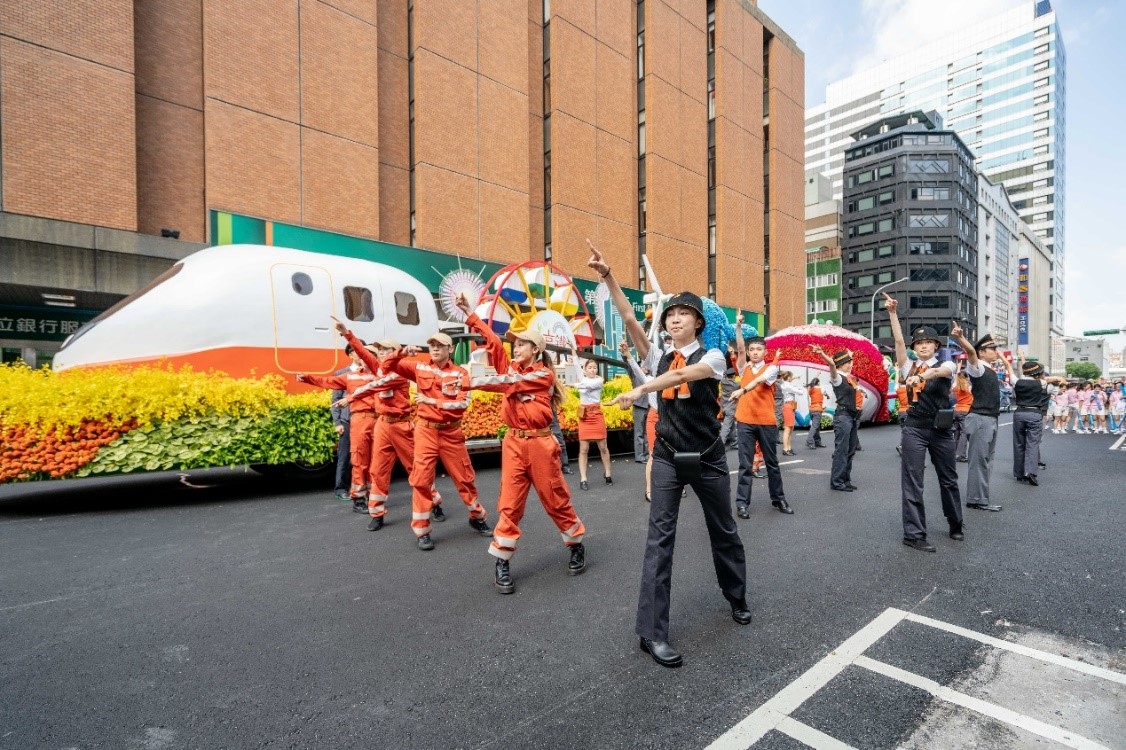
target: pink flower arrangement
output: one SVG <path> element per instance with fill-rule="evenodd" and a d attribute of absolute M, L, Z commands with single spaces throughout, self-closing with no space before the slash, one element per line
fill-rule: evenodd
<path fill-rule="evenodd" d="M 887 422 L 889 418 L 886 396 L 888 385 L 888 374 L 885 368 L 883 356 L 875 345 L 867 338 L 838 326 L 823 324 L 788 327 L 766 338 L 767 362 L 772 359 L 776 350 L 780 350 L 780 362 L 808 365 L 821 369 L 827 369 L 823 359 L 809 348 L 812 344 L 818 344 L 831 356 L 840 349 L 847 349 L 853 354 L 853 366 L 851 374 L 867 384 L 881 399 L 873 422 Z"/>

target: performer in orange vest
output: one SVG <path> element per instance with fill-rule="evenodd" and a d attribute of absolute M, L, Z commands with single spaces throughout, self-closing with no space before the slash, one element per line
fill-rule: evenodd
<path fill-rule="evenodd" d="M 373 437 L 376 417 L 374 402 L 375 394 L 369 392 L 351 403 L 351 418 L 349 424 L 350 454 L 352 469 L 350 492 L 354 512 L 367 513 Z M 297 373 L 296 380 L 319 388 L 344 390 L 349 396 L 375 379 L 374 374 L 365 367 L 358 353 L 366 345 L 356 338 L 349 355 L 352 362 L 348 372 L 342 375 L 322 376 Z"/>
<path fill-rule="evenodd" d="M 397 458 L 410 475 L 413 465 L 414 445 L 409 388 L 409 382 L 397 373 L 384 368 L 384 362 L 402 347 L 392 338 L 375 343 L 375 356 L 368 349 L 357 349 L 358 355 L 365 366 L 375 374 L 375 379 L 341 400 L 349 404 L 370 391 L 375 393 L 374 404 L 377 417 L 373 440 L 371 466 L 371 488 L 368 496 L 369 530 L 379 530 L 384 524 L 392 469 Z M 413 519 L 413 513 L 421 513 L 425 503 L 421 501 L 421 495 L 427 495 L 432 502 L 431 517 L 437 521 L 445 521 L 439 492 L 432 486 L 423 490 L 412 488 L 412 528 L 417 537 L 429 532 L 429 524 Z M 336 329 L 354 348 L 359 339 L 337 319 Z"/>
<path fill-rule="evenodd" d="M 403 357 L 409 350 L 401 350 L 388 357 L 382 367 L 414 381 L 417 385 L 413 468 L 409 480 L 412 487 L 424 488 L 433 486 L 436 476 L 437 462 L 441 460 L 469 513 L 469 525 L 481 535 L 492 535 L 485 510 L 478 501 L 474 470 L 466 448 L 461 419 L 469 404 L 469 376 L 467 370 L 451 361 L 453 342 L 450 336 L 437 331 L 428 338 L 428 355 Z M 425 533 L 418 536 L 418 547 L 423 550 L 434 549 L 429 523 L 432 503 L 425 497 L 413 514 L 415 533 L 425 529 Z"/>
<path fill-rule="evenodd" d="M 821 441 L 820 424 L 823 411 L 824 398 L 822 390 L 819 386 L 819 378 L 813 378 L 808 385 L 808 389 L 810 421 L 810 428 L 806 439 L 807 448 L 812 449 L 824 447 Z"/>
<path fill-rule="evenodd" d="M 466 325 L 484 337 L 488 358 L 497 374 L 472 379 L 471 388 L 504 394 L 503 421 L 509 427 L 502 444 L 502 471 L 497 511 L 499 517 L 489 551 L 496 559 L 494 585 L 501 594 L 512 594 L 515 589 L 509 564 L 521 535 L 519 524 L 523 517 L 530 488 L 534 487 L 545 510 L 557 527 L 570 554 L 567 569 L 570 575 L 580 575 L 585 569 L 584 526 L 573 508 L 567 483 L 563 478 L 559 456 L 560 447 L 551 432 L 552 404 L 559 408 L 564 398 L 562 388 L 558 387 L 551 359 L 541 332 L 527 329 L 507 336 L 512 343 L 511 361 L 502 341 L 474 312 L 469 301 L 463 294 L 457 304 L 467 315 Z"/>

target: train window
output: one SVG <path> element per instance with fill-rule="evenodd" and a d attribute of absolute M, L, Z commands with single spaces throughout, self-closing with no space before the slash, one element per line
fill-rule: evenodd
<path fill-rule="evenodd" d="M 415 297 L 409 293 L 401 292 L 396 292 L 394 296 L 395 302 L 397 320 L 400 324 L 409 325 L 420 325 L 419 308 Z"/>
<path fill-rule="evenodd" d="M 303 296 L 311 294 L 313 290 L 313 283 L 311 277 L 307 274 L 303 272 L 297 272 L 292 275 L 291 280 L 292 287 L 295 292 Z"/>
<path fill-rule="evenodd" d="M 371 291 L 361 287 L 345 286 L 343 291 L 346 317 L 350 320 L 360 322 L 369 322 L 374 320 L 374 309 Z"/>

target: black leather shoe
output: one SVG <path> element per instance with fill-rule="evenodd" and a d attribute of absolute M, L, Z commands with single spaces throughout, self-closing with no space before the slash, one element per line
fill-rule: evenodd
<path fill-rule="evenodd" d="M 368 512 L 367 504 L 365 500 L 353 500 L 353 512 L 367 514 Z"/>
<path fill-rule="evenodd" d="M 926 538 L 920 538 L 916 539 L 903 539 L 903 544 L 916 550 L 928 552 L 936 552 L 936 549 L 933 544 L 929 543 Z"/>
<path fill-rule="evenodd" d="M 384 523 L 384 516 L 378 517 L 372 517 L 367 526 L 368 531 L 375 531 L 379 530 L 383 527 Z"/>
<path fill-rule="evenodd" d="M 492 531 L 485 519 L 469 519 L 469 525 L 481 535 L 490 536 L 492 535 Z"/>
<path fill-rule="evenodd" d="M 776 508 L 781 513 L 789 515 L 794 513 L 793 509 L 790 507 L 785 499 L 772 501 L 772 506 Z"/>
<path fill-rule="evenodd" d="M 731 603 L 731 612 L 733 620 L 740 625 L 746 625 L 751 623 L 752 619 L 752 614 L 746 602 Z"/>
<path fill-rule="evenodd" d="M 831 485 L 830 488 L 831 490 L 845 492 L 851 492 L 855 490 L 851 487 L 846 485 L 842 486 Z"/>
<path fill-rule="evenodd" d="M 443 522 L 446 520 L 446 516 L 443 510 L 440 505 L 432 505 L 431 515 L 432 519 L 437 522 Z"/>
<path fill-rule="evenodd" d="M 965 539 L 964 532 L 964 527 L 962 523 L 950 524 L 949 536 L 952 540 L 961 541 Z"/>
<path fill-rule="evenodd" d="M 756 471 L 752 471 L 752 477 L 754 478 L 761 479 L 765 477 L 765 474 L 760 470 Z"/>
<path fill-rule="evenodd" d="M 968 457 L 957 457 L 955 458 L 956 462 L 967 463 L 968 463 Z"/>
<path fill-rule="evenodd" d="M 1047 468 L 1047 466 L 1046 464 L 1042 462 L 1038 462 L 1038 467 L 1042 469 Z"/>
<path fill-rule="evenodd" d="M 427 551 L 433 550 L 435 545 L 429 534 L 421 535 L 417 540 L 417 545 L 420 550 Z"/>
<path fill-rule="evenodd" d="M 682 666 L 683 662 L 682 656 L 667 642 L 653 641 L 643 637 L 639 639 L 642 650 L 650 654 L 654 660 L 661 666 L 669 668 L 676 668 Z"/>
<path fill-rule="evenodd" d="M 573 474 L 573 470 L 568 466 L 563 466 L 561 470 L 563 474 L 568 475 L 569 475 Z"/>
<path fill-rule="evenodd" d="M 845 486 L 847 490 L 852 491 L 857 491 L 859 488 L 850 482 L 845 485 Z"/>
<path fill-rule="evenodd" d="M 510 565 L 508 560 L 498 558 L 496 562 L 494 584 L 499 593 L 504 594 L 513 594 L 515 589 L 513 581 L 510 571 Z"/>
<path fill-rule="evenodd" d="M 583 490 L 589 490 L 589 483 L 585 480 L 581 480 L 580 483 L 580 488 Z"/>
<path fill-rule="evenodd" d="M 783 450 L 781 455 L 788 456 L 796 455 L 794 451 L 790 450 L 789 451 L 785 450 Z"/>
<path fill-rule="evenodd" d="M 1003 506 L 983 503 L 966 503 L 966 507 L 981 510 L 995 512 L 1000 512 Z"/>
<path fill-rule="evenodd" d="M 608 485 L 613 485 L 613 480 L 611 476 L 604 476 L 605 484 Z"/>
<path fill-rule="evenodd" d="M 1027 483 L 1032 486 L 1039 486 L 1038 480 L 1036 474 L 1028 474 L 1026 478 Z"/>
<path fill-rule="evenodd" d="M 647 493 L 649 492 L 645 493 L 644 498 L 645 502 L 651 502 L 651 497 L 649 493 Z"/>
<path fill-rule="evenodd" d="M 568 574 L 574 576 L 583 573 L 585 569 L 585 549 L 582 542 L 574 545 L 570 545 L 570 556 L 567 568 Z"/>
<path fill-rule="evenodd" d="M 749 509 L 747 505 L 738 505 L 737 503 L 736 513 L 739 518 L 748 519 L 750 518 Z"/>

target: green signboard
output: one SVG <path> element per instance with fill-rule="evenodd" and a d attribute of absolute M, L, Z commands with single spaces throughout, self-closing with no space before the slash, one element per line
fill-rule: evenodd
<path fill-rule="evenodd" d="M 76 332 L 81 325 L 100 313 L 96 311 L 61 308 L 20 307 L 0 305 L 0 339 L 6 339 L 44 341 L 64 341 L 67 337 Z"/>

